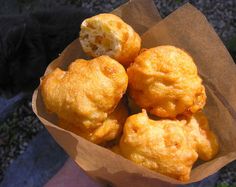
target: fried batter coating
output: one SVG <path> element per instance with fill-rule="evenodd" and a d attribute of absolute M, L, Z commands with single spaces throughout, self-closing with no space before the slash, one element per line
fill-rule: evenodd
<path fill-rule="evenodd" d="M 136 58 L 133 64 L 126 70 L 129 78 L 129 93 L 136 104 L 145 109 L 156 116 L 173 118 L 180 114 L 191 115 L 204 107 L 206 99 L 205 89 L 201 79 L 198 75 L 197 68 L 192 58 L 187 53 L 180 49 L 173 46 L 161 46 L 145 50 Z"/>
<path fill-rule="evenodd" d="M 138 54 L 140 50 L 141 46 L 141 40 L 139 35 L 134 31 L 132 27 L 127 24 L 119 17 L 115 15 L 105 13 L 107 14 L 100 14 L 84 20 L 81 25 L 80 38 L 80 42 L 84 52 L 93 57 L 96 57 L 102 55 L 107 55 L 115 59 L 125 66 L 128 66 L 134 59 Z"/>
<path fill-rule="evenodd" d="M 192 141 L 192 145 L 196 150 L 200 158 L 201 159 L 205 161 L 211 160 L 218 152 L 219 150 L 219 145 L 218 140 L 215 134 L 210 130 L 206 116 L 201 112 L 198 112 L 188 120 L 187 124 L 183 126 L 187 131 L 189 138 L 192 138 L 191 143 Z"/>
<path fill-rule="evenodd" d="M 217 154 L 219 147 L 217 139 L 213 132 L 209 130 L 208 122 L 203 113 L 199 112 L 187 119 L 185 118 L 172 120 L 168 119 L 163 119 L 154 121 L 148 117 L 144 109 L 143 112 L 138 114 L 133 115 L 128 118 L 125 123 L 122 136 L 118 147 L 114 147 L 112 150 L 117 153 L 120 154 L 136 163 L 158 172 L 182 181 L 187 181 L 189 178 L 192 166 L 199 156 L 202 160 L 210 160 Z"/>
<path fill-rule="evenodd" d="M 167 119 L 156 121 L 149 119 L 144 109 L 143 112 L 138 114 L 133 115 L 128 118 L 124 126 L 123 133 L 119 146 L 120 146 L 120 151 L 123 156 L 135 162 L 136 163 L 163 174 L 174 178 L 183 181 L 188 181 L 190 173 L 193 163 L 197 160 L 198 155 L 192 145 L 188 143 L 188 139 L 186 135 L 186 132 L 182 126 L 185 124 L 185 120 L 180 121 L 178 120 L 169 120 Z"/>
<path fill-rule="evenodd" d="M 58 126 L 74 133 L 94 143 L 99 144 L 104 144 L 109 141 L 113 140 L 120 137 L 123 127 L 124 123 L 128 116 L 128 111 L 124 101 L 121 101 L 118 105 L 116 109 L 102 122 L 98 124 L 100 126 L 96 127 L 98 128 L 85 130 L 80 128 L 80 125 L 76 125 L 68 122 L 62 119 L 59 120 L 59 122 Z"/>
<path fill-rule="evenodd" d="M 74 62 L 68 67 L 68 71 L 63 71 L 58 68 L 43 78 L 41 85 L 41 91 L 44 103 L 48 111 L 52 112 L 57 114 L 59 118 L 73 124 L 78 124 L 80 128 L 85 130 L 94 129 L 100 126 L 107 118 L 110 113 L 113 112 L 126 90 L 128 81 L 127 75 L 123 66 L 116 61 L 107 56 L 100 56 L 100 57 L 90 60 L 79 59 Z"/>

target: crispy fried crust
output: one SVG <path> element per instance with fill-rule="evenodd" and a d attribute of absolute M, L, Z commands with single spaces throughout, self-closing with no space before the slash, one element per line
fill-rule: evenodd
<path fill-rule="evenodd" d="M 80 38 L 80 42 L 84 52 L 93 57 L 96 57 L 102 55 L 107 55 L 115 59 L 125 66 L 128 66 L 134 59 L 138 54 L 140 50 L 141 46 L 141 40 L 139 36 L 132 28 L 132 27 L 125 23 L 122 19 L 115 15 L 111 14 L 101 14 L 94 16 L 83 21 L 81 25 Z"/>
<path fill-rule="evenodd" d="M 155 121 L 149 119 L 145 111 L 143 112 L 129 117 L 126 122 L 124 126 L 123 135 L 120 142 L 120 148 L 122 155 L 136 163 L 158 172 L 164 174 L 182 181 L 188 181 L 192 165 L 197 159 L 197 154 L 195 150 L 188 143 L 188 139 L 183 128 L 181 123 L 184 123 L 184 121 L 172 120 L 163 120 Z"/>
<path fill-rule="evenodd" d="M 219 145 L 218 140 L 215 134 L 210 130 L 207 118 L 206 117 L 202 112 L 198 112 L 193 116 L 189 118 L 187 123 L 184 127 L 187 131 L 188 135 L 191 140 L 192 144 L 196 150 L 198 154 L 200 159 L 206 161 L 210 160 L 218 153 L 219 149 Z"/>
<path fill-rule="evenodd" d="M 197 114 L 189 119 L 184 118 L 180 120 L 174 119 L 176 120 L 164 119 L 155 121 L 150 119 L 147 115 L 144 109 L 143 112 L 138 114 L 133 115 L 128 118 L 125 123 L 119 146 L 119 150 L 116 146 L 115 150 L 120 154 L 138 164 L 146 167 L 150 169 L 182 181 L 186 181 L 189 180 L 191 169 L 199 154 L 200 158 L 206 160 L 213 158 L 218 150 L 218 143 L 215 135 L 210 131 L 203 114 Z"/>
<path fill-rule="evenodd" d="M 99 123 L 97 128 L 92 129 L 87 129 L 85 130 L 80 128 L 80 125 L 76 124 L 68 123 L 66 120 L 60 119 L 58 124 L 60 127 L 70 131 L 94 143 L 99 144 L 104 144 L 109 141 L 113 140 L 120 137 L 123 127 L 124 123 L 128 116 L 128 111 L 124 101 L 121 101 L 114 111 L 109 115 L 108 116 L 106 120 L 101 123 Z"/>
<path fill-rule="evenodd" d="M 97 128 L 115 108 L 126 90 L 128 79 L 124 68 L 116 61 L 107 56 L 103 56 L 90 60 L 84 60 L 80 59 L 75 61 L 69 66 L 68 71 L 63 71 L 58 68 L 43 78 L 41 85 L 41 91 L 44 103 L 46 107 L 49 111 L 57 114 L 59 118 L 61 118 L 71 123 L 80 125 L 80 128 L 86 129 Z"/>
<path fill-rule="evenodd" d="M 191 115 L 204 107 L 206 99 L 205 89 L 201 79 L 198 75 L 197 68 L 192 58 L 187 53 L 180 49 L 173 46 L 161 46 L 145 50 L 136 58 L 133 64 L 126 70 L 129 78 L 129 94 L 135 102 L 137 104 L 142 108 L 144 108 L 151 113 L 160 117 L 166 117 L 173 118 L 180 114 L 184 114 Z"/>

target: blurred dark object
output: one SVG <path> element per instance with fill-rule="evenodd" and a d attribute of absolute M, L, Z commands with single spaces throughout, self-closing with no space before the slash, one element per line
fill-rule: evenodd
<path fill-rule="evenodd" d="M 55 10 L 48 10 L 32 12 L 27 14 L 3 16 L 0 16 L 0 106 L 0 182 L 3 178 L 7 167 L 16 159 L 18 155 L 24 152 L 28 146 L 28 144 L 34 136 L 40 132 L 47 132 L 34 114 L 31 108 L 31 93 L 39 83 L 39 78 L 43 73 L 47 65 L 61 53 L 66 46 L 78 37 L 81 22 L 86 18 L 92 15 L 88 10 L 70 7 L 65 8 L 59 8 Z M 18 176 L 13 179 L 23 182 L 28 177 L 29 187 L 32 181 L 44 178 L 47 182 L 49 176 L 51 177 L 64 162 L 67 156 L 57 145 L 51 137 L 46 133 L 47 138 L 40 137 L 41 141 L 45 140 L 44 144 L 49 147 L 36 147 L 37 150 L 44 150 L 50 151 L 53 149 L 60 151 L 53 155 L 59 159 L 46 158 L 46 156 L 41 155 L 40 162 L 46 160 L 51 163 L 46 164 L 43 170 L 38 169 L 33 177 L 30 170 L 27 176 L 21 170 L 19 166 L 13 165 L 14 169 L 11 171 L 15 172 L 18 166 L 20 171 L 13 176 Z M 34 156 L 31 153 L 24 156 L 29 163 L 29 157 L 34 160 Z M 34 170 L 38 167 L 31 163 Z M 11 179 L 6 184 L 16 184 L 9 182 Z M 29 169 L 28 164 L 25 168 Z M 50 154 L 45 151 L 45 154 Z"/>
<path fill-rule="evenodd" d="M 40 11 L 33 13 L 22 15 L 0 16 L 0 88 L 2 92 L 10 91 L 12 95 L 21 91 L 32 90 L 39 84 L 39 78 L 43 73 L 48 63 L 59 55 L 68 44 L 78 37 L 81 22 L 87 17 L 91 16 L 92 14 L 85 10 L 70 8 L 61 8 L 54 11 Z"/>

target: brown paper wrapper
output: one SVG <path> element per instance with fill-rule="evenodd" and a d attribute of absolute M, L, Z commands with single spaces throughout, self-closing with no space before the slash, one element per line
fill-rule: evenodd
<path fill-rule="evenodd" d="M 142 41 L 143 47 L 148 48 L 166 44 L 170 45 L 174 45 L 187 51 L 194 59 L 197 65 L 207 91 L 208 100 L 205 109 L 208 116 L 211 127 L 219 138 L 220 146 L 220 152 L 213 160 L 206 162 L 199 162 L 193 167 L 190 180 L 184 183 L 160 174 L 135 164 L 128 160 L 100 146 L 94 144 L 76 135 L 57 126 L 57 119 L 55 115 L 47 113 L 43 103 L 39 88 L 35 90 L 32 102 L 34 112 L 60 146 L 69 154 L 72 159 L 92 177 L 108 181 L 115 186 L 147 186 L 154 187 L 166 185 L 171 186 L 174 184 L 184 184 L 198 181 L 214 173 L 228 163 L 236 159 L 236 85 L 231 83 L 236 83 L 236 67 L 231 57 L 221 41 L 208 22 L 202 13 L 189 4 L 180 8 L 164 19 L 162 20 L 157 11 L 154 4 L 151 0 L 138 0 L 134 1 L 130 1 L 112 12 L 118 15 L 134 28 L 138 32 L 142 35 Z M 54 60 L 48 67 L 45 74 L 49 73 L 57 67 L 64 69 L 74 60 L 78 58 L 87 58 L 82 51 L 78 38 L 68 46 L 57 59 Z"/>

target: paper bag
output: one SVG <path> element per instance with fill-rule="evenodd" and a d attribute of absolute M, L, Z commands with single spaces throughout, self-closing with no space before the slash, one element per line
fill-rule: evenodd
<path fill-rule="evenodd" d="M 47 113 L 43 103 L 39 88 L 35 90 L 32 103 L 34 112 L 45 126 L 57 142 L 70 156 L 82 168 L 91 176 L 100 179 L 108 181 L 115 186 L 133 186 L 137 187 L 146 186 L 154 187 L 161 186 L 165 183 L 169 186 L 173 184 L 184 184 L 198 181 L 212 174 L 236 158 L 236 85 L 231 83 L 236 83 L 236 68 L 232 59 L 223 44 L 205 18 L 200 12 L 189 4 L 187 4 L 177 10 L 162 21 L 152 1 L 138 0 L 136 1 L 131 1 L 117 9 L 113 12 L 120 16 L 137 31 L 142 34 L 142 43 L 143 47 L 147 48 L 165 44 L 177 46 L 187 51 L 194 58 L 206 88 L 208 98 L 205 110 L 209 118 L 210 126 L 219 138 L 220 146 L 220 152 L 213 160 L 206 162 L 199 162 L 193 167 L 190 180 L 184 183 L 160 174 L 135 164 L 128 160 L 100 146 L 94 144 L 72 133 L 62 129 L 57 126 L 57 119 L 55 115 Z M 59 57 L 50 64 L 45 73 L 46 74 L 50 72 L 57 67 L 64 69 L 76 58 L 87 58 L 82 51 L 78 39 L 68 46 Z"/>

